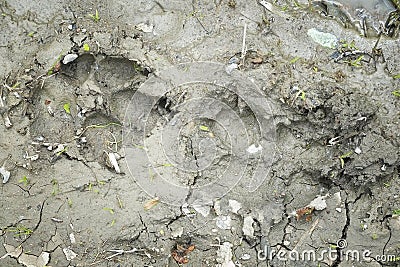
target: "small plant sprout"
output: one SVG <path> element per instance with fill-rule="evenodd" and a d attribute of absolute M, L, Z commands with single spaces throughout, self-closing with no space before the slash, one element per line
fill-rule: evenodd
<path fill-rule="evenodd" d="M 71 114 L 70 107 L 70 103 L 65 103 L 63 106 L 64 111 L 68 114 Z"/>
<path fill-rule="evenodd" d="M 68 148 L 66 145 L 65 147 L 58 151 L 56 154 L 58 156 L 62 155 L 62 154 L 68 150 Z"/>
<path fill-rule="evenodd" d="M 59 192 L 59 184 L 57 180 L 55 179 L 53 179 L 52 178 L 51 183 L 53 186 L 53 187 L 51 195 L 54 196 L 58 194 Z"/>
<path fill-rule="evenodd" d="M 47 72 L 48 77 L 49 76 L 60 71 L 61 65 L 60 61 L 63 56 L 64 52 L 63 52 L 57 57 L 56 61 L 55 61 Z"/>
<path fill-rule="evenodd" d="M 90 48 L 88 44 L 86 42 L 83 46 L 83 50 L 86 52 L 89 52 L 90 50 Z"/>
<path fill-rule="evenodd" d="M 305 90 L 304 92 L 302 89 L 300 98 L 304 101 L 306 100 L 306 95 Z"/>
<path fill-rule="evenodd" d="M 344 167 L 345 162 L 344 159 L 349 158 L 352 154 L 353 152 L 351 151 L 349 152 L 348 152 L 340 156 L 339 157 L 340 162 L 341 164 L 341 168 L 345 168 Z"/>
<path fill-rule="evenodd" d="M 290 61 L 289 63 L 292 64 L 296 63 L 300 58 L 301 60 L 301 57 L 297 56 L 291 60 Z"/>
<path fill-rule="evenodd" d="M 18 89 L 20 84 L 22 83 L 18 82 L 17 82 L 13 85 L 12 85 L 11 89 Z"/>
<path fill-rule="evenodd" d="M 351 50 L 357 50 L 357 46 L 356 48 L 354 40 L 353 40 L 349 43 L 343 40 L 341 41 L 342 45 L 342 49 L 343 48 Z"/>
<path fill-rule="evenodd" d="M 202 125 L 199 126 L 199 127 L 201 131 L 205 131 L 208 132 L 209 131 L 209 127 Z"/>
<path fill-rule="evenodd" d="M 348 62 L 351 66 L 356 67 L 358 68 L 362 66 L 361 61 L 362 61 L 364 57 L 365 56 L 361 55 L 356 59 Z"/>
<path fill-rule="evenodd" d="M 147 169 L 149 170 L 149 177 L 152 182 L 156 176 L 156 175 L 152 170 L 151 168 Z"/>
<path fill-rule="evenodd" d="M 26 177 L 28 176 L 24 176 L 18 181 L 21 185 L 22 183 L 25 187 L 29 185 L 27 184 L 30 184 L 30 182 L 28 178 Z"/>
<path fill-rule="evenodd" d="M 96 8 L 95 14 L 89 14 L 89 16 L 93 21 L 97 23 L 98 21 L 99 23 L 100 18 L 98 10 Z"/>
<path fill-rule="evenodd" d="M 378 237 L 377 233 L 373 233 L 371 237 L 374 241 L 375 240 L 379 238 Z"/>
<path fill-rule="evenodd" d="M 118 195 L 116 196 L 118 203 L 118 205 L 120 209 L 123 209 L 124 207 L 123 203 L 119 196 Z"/>
<path fill-rule="evenodd" d="M 143 67 L 137 62 L 134 62 L 133 64 L 133 68 L 136 70 L 134 71 L 141 72 L 143 71 Z"/>
<path fill-rule="evenodd" d="M 400 97 L 400 89 L 398 90 L 392 91 L 392 94 L 397 97 Z"/>
<path fill-rule="evenodd" d="M 392 214 L 393 212 L 393 215 L 400 216 L 400 209 L 396 209 L 398 210 L 393 210 Z"/>
<path fill-rule="evenodd" d="M 170 163 L 165 163 L 160 166 L 164 167 L 173 167 L 174 165 Z"/>
<path fill-rule="evenodd" d="M 19 237 L 23 236 L 25 238 L 33 233 L 33 230 L 22 225 L 17 225 L 19 226 L 13 227 L 8 231 L 13 232 L 15 237 Z"/>
<path fill-rule="evenodd" d="M 304 102 L 306 99 L 306 92 L 303 90 L 298 90 L 293 99 L 292 104 L 292 106 L 295 102 L 297 98 L 299 98 L 303 100 Z"/>
<path fill-rule="evenodd" d="M 395 79 L 400 79 L 400 73 L 395 75 L 392 77 Z"/>
<path fill-rule="evenodd" d="M 114 209 L 108 207 L 104 207 L 103 210 L 109 212 L 110 214 L 114 214 Z"/>
<path fill-rule="evenodd" d="M 72 208 L 73 203 L 71 199 L 69 198 L 67 199 L 67 203 L 70 209 L 71 208 Z"/>

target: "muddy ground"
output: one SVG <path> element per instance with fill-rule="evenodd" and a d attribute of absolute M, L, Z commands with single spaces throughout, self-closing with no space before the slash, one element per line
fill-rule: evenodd
<path fill-rule="evenodd" d="M 178 266 L 180 262 L 195 266 L 400 266 L 400 164 L 399 90 L 400 47 L 398 39 L 383 36 L 375 50 L 376 38 L 365 38 L 357 31 L 345 28 L 336 20 L 319 16 L 304 5 L 277 3 L 279 8 L 271 13 L 256 1 L 41 1 L 1 1 L 0 71 L 2 100 L 0 130 L 0 164 L 4 173 L 10 171 L 10 179 L 1 185 L 0 242 L 0 266 Z M 335 35 L 342 42 L 331 48 L 316 43 L 307 33 L 312 28 Z M 315 260 L 288 259 L 288 254 L 264 259 L 266 248 L 282 253 L 310 251 L 317 253 Z M 66 54 L 80 55 L 74 61 L 60 65 Z M 359 258 L 344 256 L 348 251 L 361 253 Z M 344 257 L 330 257 L 324 251 L 339 255 Z"/>

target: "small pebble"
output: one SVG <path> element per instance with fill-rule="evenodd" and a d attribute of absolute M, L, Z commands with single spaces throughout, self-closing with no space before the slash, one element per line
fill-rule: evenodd
<path fill-rule="evenodd" d="M 65 65 L 69 63 L 74 61 L 74 60 L 78 58 L 78 55 L 76 54 L 67 54 L 63 59 L 62 63 Z"/>
<path fill-rule="evenodd" d="M 248 260 L 252 257 L 248 254 L 243 254 L 241 258 L 243 260 Z"/>

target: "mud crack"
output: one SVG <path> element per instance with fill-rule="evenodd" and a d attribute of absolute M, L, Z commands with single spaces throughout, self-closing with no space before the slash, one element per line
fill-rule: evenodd
<path fill-rule="evenodd" d="M 347 238 L 348 229 L 349 229 L 351 222 L 351 214 L 350 216 L 351 210 L 350 205 L 354 204 L 365 194 L 364 192 L 362 193 L 356 197 L 354 201 L 348 201 L 346 197 L 345 205 L 346 221 L 346 222 L 342 230 L 342 234 L 340 238 L 340 240 L 346 240 Z M 342 250 L 346 247 L 342 247 L 338 246 L 336 248 L 337 256 L 335 260 L 332 265 L 332 267 L 338 267 L 342 261 L 343 260 L 342 255 Z"/>

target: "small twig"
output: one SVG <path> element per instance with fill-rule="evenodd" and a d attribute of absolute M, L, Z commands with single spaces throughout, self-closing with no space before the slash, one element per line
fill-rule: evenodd
<path fill-rule="evenodd" d="M 122 249 L 116 249 L 108 250 L 108 252 L 113 252 L 114 254 L 105 258 L 108 260 L 109 260 L 117 256 L 125 254 L 134 253 L 141 251 L 142 251 L 144 250 L 139 250 L 135 248 L 134 247 L 133 249 L 126 251 Z"/>
<path fill-rule="evenodd" d="M 305 237 L 309 236 L 313 235 L 312 234 L 319 222 L 319 219 L 317 219 L 310 228 L 308 232 L 304 233 L 300 238 L 296 245 L 293 249 L 292 251 L 295 251 L 297 247 L 301 246 Z"/>
<path fill-rule="evenodd" d="M 247 51 L 246 46 L 246 37 L 247 27 L 247 23 L 245 23 L 243 32 L 243 36 L 242 47 L 241 56 L 242 62 L 244 65 L 245 56 Z"/>

